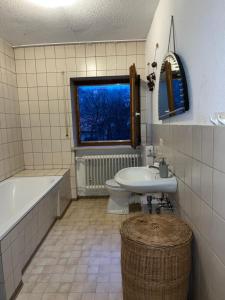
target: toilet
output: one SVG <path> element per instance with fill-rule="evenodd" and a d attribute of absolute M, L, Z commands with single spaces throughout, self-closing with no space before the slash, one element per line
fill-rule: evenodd
<path fill-rule="evenodd" d="M 105 186 L 109 193 L 109 197 L 107 209 L 107 213 L 116 214 L 128 214 L 129 212 L 129 201 L 131 196 L 131 192 L 127 191 L 120 186 L 114 179 L 111 179 L 106 181 Z"/>

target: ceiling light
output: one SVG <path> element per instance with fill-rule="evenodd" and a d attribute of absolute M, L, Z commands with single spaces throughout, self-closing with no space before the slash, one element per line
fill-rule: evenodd
<path fill-rule="evenodd" d="M 76 1 L 74 0 L 29 0 L 36 4 L 42 6 L 52 8 L 62 7 L 71 5 Z"/>

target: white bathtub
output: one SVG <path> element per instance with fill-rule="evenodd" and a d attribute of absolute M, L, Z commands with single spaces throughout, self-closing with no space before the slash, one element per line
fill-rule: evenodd
<path fill-rule="evenodd" d="M 25 177 L 13 177 L 0 183 L 0 300 L 10 300 L 22 282 L 22 272 L 49 230 L 54 223 L 57 217 L 61 217 L 70 203 L 71 199 L 70 176 L 70 171 L 68 170 L 61 176 Z"/>
<path fill-rule="evenodd" d="M 62 176 L 45 176 L 41 177 L 13 177 L 4 181 L 0 183 L 0 240 L 31 210 L 62 178 Z"/>

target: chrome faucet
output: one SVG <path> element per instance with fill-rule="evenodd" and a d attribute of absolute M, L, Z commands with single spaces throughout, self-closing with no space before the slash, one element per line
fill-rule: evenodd
<path fill-rule="evenodd" d="M 149 149 L 149 154 L 148 152 L 147 157 L 152 157 L 154 161 L 156 157 L 156 154 L 154 146 L 153 147 L 152 149 Z"/>
<path fill-rule="evenodd" d="M 157 160 L 156 157 L 155 155 L 154 162 L 155 163 L 159 163 L 160 166 L 160 163 L 165 159 L 162 157 L 157 157 Z M 154 168 L 159 170 L 159 166 L 157 166 L 153 164 L 154 165 L 150 165 L 149 168 Z"/>
<path fill-rule="evenodd" d="M 148 168 L 151 168 L 159 170 L 159 167 L 153 165 L 149 165 Z"/>

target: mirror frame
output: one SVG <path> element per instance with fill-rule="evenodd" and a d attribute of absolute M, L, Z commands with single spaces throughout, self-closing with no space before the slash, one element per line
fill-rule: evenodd
<path fill-rule="evenodd" d="M 160 73 L 159 83 L 158 100 L 158 110 L 159 120 L 163 120 L 167 118 L 182 114 L 189 110 L 189 100 L 187 84 L 185 73 L 180 57 L 175 53 L 173 52 L 168 52 L 164 58 L 161 66 Z M 179 78 L 181 82 L 180 94 L 183 98 L 183 100 L 184 104 L 182 108 L 179 108 L 179 110 L 175 110 L 174 103 L 175 103 L 174 99 L 173 86 L 172 82 L 173 78 L 172 70 L 170 61 L 172 60 L 176 64 L 179 69 L 178 73 L 175 76 L 180 75 L 176 78 Z M 164 115 L 160 115 L 160 84 L 162 73 L 166 73 L 167 98 L 168 104 L 168 111 L 166 111 Z"/>

